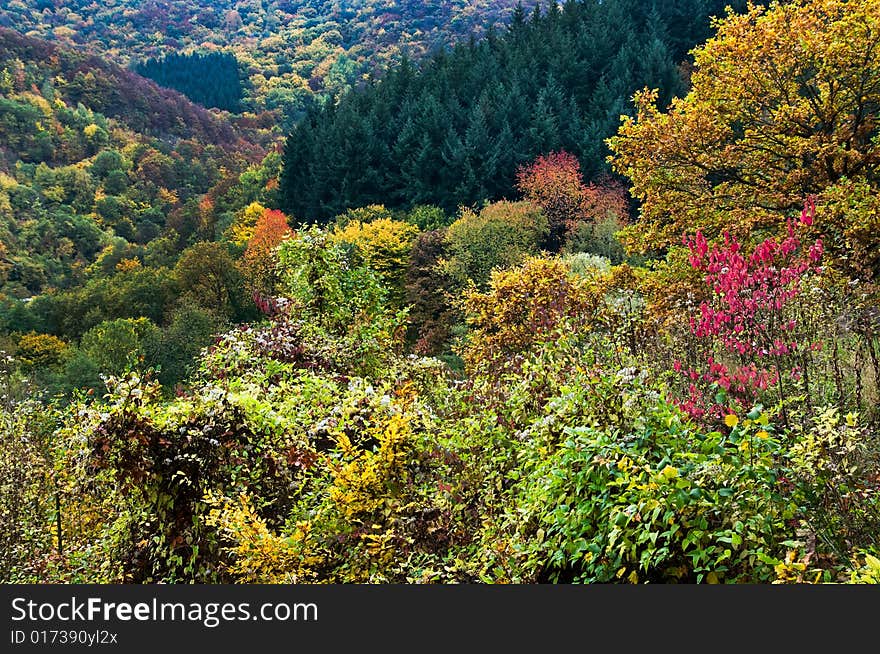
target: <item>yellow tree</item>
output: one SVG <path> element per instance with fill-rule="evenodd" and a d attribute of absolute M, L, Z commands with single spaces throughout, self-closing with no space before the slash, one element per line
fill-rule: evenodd
<path fill-rule="evenodd" d="M 549 233 L 548 221 L 540 207 L 526 201 L 518 202 L 501 201 L 483 206 L 478 213 L 466 208 L 462 210 L 460 216 L 446 231 L 446 257 L 439 262 L 440 272 L 447 275 L 459 286 L 465 286 L 472 281 L 480 288 L 485 288 L 492 270 L 496 268 L 507 268 L 518 265 L 530 255 L 538 254 Z"/>
<path fill-rule="evenodd" d="M 878 274 L 877 255 L 880 238 L 880 206 L 876 193 L 880 176 L 880 141 L 877 122 L 880 109 L 880 3 L 875 0 L 795 0 L 762 7 L 751 6 L 744 15 L 729 15 L 717 23 L 717 35 L 694 52 L 696 67 L 690 92 L 663 112 L 656 107 L 657 92 L 647 90 L 636 95 L 637 118 L 624 118 L 618 134 L 609 140 L 612 167 L 632 180 L 633 194 L 642 201 L 641 220 L 625 232 L 626 245 L 635 252 L 661 251 L 681 241 L 682 232 L 701 230 L 711 239 L 727 229 L 740 238 L 754 242 L 785 225 L 781 217 L 798 213 L 808 195 L 817 196 L 816 229 L 833 261 L 844 266 L 851 275 Z M 868 260 L 852 261 L 854 253 L 867 255 Z"/>
<path fill-rule="evenodd" d="M 413 225 L 386 217 L 380 217 L 365 223 L 358 219 L 351 220 L 342 228 L 336 229 L 331 235 L 331 240 L 335 243 L 344 243 L 353 246 L 365 264 L 380 276 L 390 294 L 392 301 L 399 304 L 403 301 L 405 274 L 413 244 L 418 234 L 418 228 Z M 355 217 L 359 214 L 351 212 Z"/>

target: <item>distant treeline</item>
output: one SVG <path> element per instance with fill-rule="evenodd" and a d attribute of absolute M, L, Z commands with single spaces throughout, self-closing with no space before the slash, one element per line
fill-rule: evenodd
<path fill-rule="evenodd" d="M 723 14 L 725 4 L 741 10 L 746 2 L 714 0 L 605 0 L 572 1 L 530 13 L 518 8 L 508 29 L 441 53 L 418 69 L 408 61 L 388 72 L 381 81 L 344 95 L 338 102 L 312 109 L 287 139 L 282 187 L 283 208 L 299 219 L 324 221 L 352 207 L 381 203 L 398 208 L 431 203 L 450 211 L 485 200 L 512 196 L 516 167 L 545 152 L 562 149 L 576 154 L 588 179 L 607 173 L 605 139 L 616 131 L 621 114 L 632 112 L 631 94 L 643 86 L 658 87 L 663 104 L 687 88 L 687 50 L 711 35 L 710 16 Z"/>
<path fill-rule="evenodd" d="M 234 112 L 240 111 L 244 91 L 239 73 L 238 62 L 234 54 L 227 52 L 207 52 L 209 53 L 169 54 L 157 59 L 150 59 L 135 67 L 136 72 L 166 87 L 178 90 L 193 101 L 209 108 L 213 107 Z"/>

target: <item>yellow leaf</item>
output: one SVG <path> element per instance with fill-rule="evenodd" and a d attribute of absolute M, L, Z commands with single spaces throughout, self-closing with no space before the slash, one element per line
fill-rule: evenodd
<path fill-rule="evenodd" d="M 668 464 L 661 472 L 661 476 L 667 479 L 671 479 L 677 477 L 679 473 L 678 469 Z"/>

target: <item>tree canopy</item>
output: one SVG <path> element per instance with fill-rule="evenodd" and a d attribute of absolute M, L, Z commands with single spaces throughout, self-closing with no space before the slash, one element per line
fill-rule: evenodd
<path fill-rule="evenodd" d="M 687 20 L 682 20 L 682 2 L 645 3 L 633 0 L 552 3 L 545 12 L 535 11 L 528 20 L 520 13 L 508 30 L 441 52 L 419 68 L 407 60 L 389 71 L 381 81 L 343 95 L 338 101 L 310 111 L 287 138 L 281 189 L 282 208 L 301 219 L 325 221 L 349 208 L 382 203 L 394 208 L 433 203 L 452 214 L 458 206 L 513 197 L 516 169 L 539 155 L 563 149 L 577 156 L 588 180 L 607 170 L 603 140 L 615 131 L 621 114 L 629 111 L 632 92 L 647 85 L 658 86 L 662 103 L 687 89 L 682 67 L 687 49 L 709 33 L 709 16 L 722 11 L 722 2 L 687 2 Z"/>
<path fill-rule="evenodd" d="M 838 253 L 876 250 L 877 216 L 875 196 L 880 180 L 880 143 L 877 129 L 880 95 L 880 5 L 870 0 L 800 0 L 764 7 L 756 6 L 743 15 L 731 15 L 719 24 L 718 34 L 696 50 L 691 91 L 664 111 L 656 91 L 645 90 L 636 95 L 637 117 L 624 119 L 619 134 L 610 139 L 613 167 L 632 181 L 632 193 L 642 201 L 641 219 L 628 233 L 629 246 L 638 251 L 661 250 L 678 241 L 685 230 L 702 230 L 710 239 L 725 230 L 754 238 L 785 225 L 783 217 L 799 213 L 807 196 L 818 195 L 817 231 L 825 236 L 827 246 Z"/>

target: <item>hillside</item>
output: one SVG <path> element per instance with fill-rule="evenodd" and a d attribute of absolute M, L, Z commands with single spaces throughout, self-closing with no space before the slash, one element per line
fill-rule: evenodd
<path fill-rule="evenodd" d="M 238 57 L 248 88 L 245 106 L 255 112 L 278 109 L 288 116 L 299 116 L 313 96 L 335 95 L 362 81 L 366 75 L 378 72 L 403 53 L 414 59 L 471 36 L 480 38 L 490 26 L 507 23 L 517 0 L 445 0 L 441 2 L 358 0 L 343 3 L 324 0 L 272 0 L 265 2 L 238 0 L 198 0 L 171 3 L 124 0 L 110 4 L 96 4 L 88 0 L 59 3 L 45 0 L 14 0 L 0 8 L 0 24 L 28 34 L 81 47 L 124 65 L 133 65 L 171 53 L 228 49 Z"/>
<path fill-rule="evenodd" d="M 229 120 L 192 103 L 179 93 L 162 87 L 97 55 L 90 55 L 35 38 L 27 37 L 7 28 L 0 28 L 0 64 L 12 78 L 8 91 L 26 91 L 35 85 L 39 90 L 48 80 L 59 98 L 71 105 L 82 103 L 89 109 L 117 121 L 135 132 L 162 139 L 194 138 L 246 154 L 253 149 L 255 133 L 245 133 Z"/>
<path fill-rule="evenodd" d="M 509 27 L 478 43 L 464 43 L 417 66 L 406 63 L 391 70 L 383 81 L 345 95 L 338 104 L 314 109 L 293 130 L 286 147 L 282 206 L 299 219 L 327 220 L 349 208 L 377 203 L 406 208 L 419 204 L 436 204 L 450 212 L 488 200 L 513 197 L 516 168 L 540 155 L 561 149 L 576 155 L 591 181 L 609 172 L 604 141 L 615 132 L 621 115 L 632 113 L 632 93 L 646 86 L 658 88 L 661 106 L 687 90 L 688 50 L 710 34 L 710 17 L 723 14 L 725 3 L 742 10 L 746 3 L 707 1 L 646 3 L 636 0 L 624 0 L 610 3 L 574 2 L 552 6 L 543 14 L 518 12 Z"/>
<path fill-rule="evenodd" d="M 199 240 L 215 240 L 218 222 L 231 221 L 233 213 L 263 193 L 268 176 L 247 192 L 239 185 L 239 175 L 250 169 L 258 176 L 273 139 L 269 126 L 207 110 L 180 95 L 106 61 L 0 28 L 0 330 L 19 334 L 31 331 L 74 339 L 105 319 L 148 317 L 159 325 L 173 321 L 172 306 L 181 293 L 169 275 L 182 252 Z"/>

